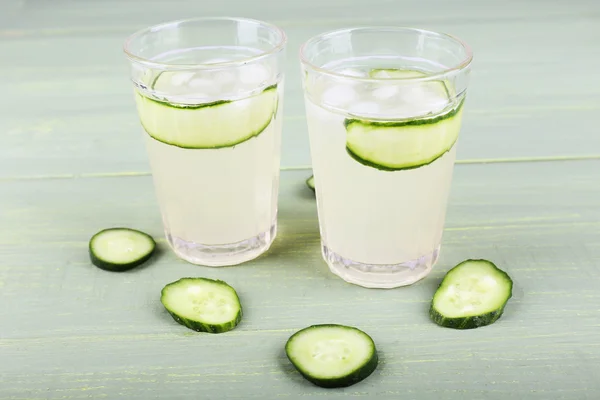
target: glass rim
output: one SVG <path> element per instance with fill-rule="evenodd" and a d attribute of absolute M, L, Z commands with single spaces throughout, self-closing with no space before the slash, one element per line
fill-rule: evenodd
<path fill-rule="evenodd" d="M 284 30 L 276 25 L 263 21 L 249 18 L 237 17 L 198 17 L 175 20 L 153 25 L 139 30 L 127 37 L 123 45 L 123 50 L 127 58 L 131 61 L 155 69 L 179 69 L 183 70 L 192 69 L 212 69 L 224 67 L 234 67 L 256 62 L 263 59 L 280 52 L 284 49 L 287 42 L 287 36 Z M 278 42 L 268 50 L 262 51 L 258 54 L 238 60 L 206 64 L 201 63 L 191 64 L 174 64 L 154 61 L 137 55 L 131 50 L 131 45 L 134 40 L 146 34 L 159 31 L 171 27 L 176 27 L 182 24 L 191 23 L 210 22 L 208 21 L 235 22 L 251 23 L 262 26 L 274 32 L 278 35 Z"/>
<path fill-rule="evenodd" d="M 468 68 L 473 59 L 473 53 L 471 47 L 465 42 L 457 37 L 450 34 L 423 29 L 410 27 L 388 26 L 362 26 L 357 27 L 338 29 L 321 33 L 306 40 L 301 46 L 299 52 L 300 60 L 303 65 L 316 72 L 338 78 L 341 78 L 364 82 L 374 82 L 391 81 L 402 82 L 418 82 L 434 80 L 438 80 L 442 77 Z M 420 77 L 373 77 L 367 76 L 363 77 L 336 72 L 329 69 L 318 66 L 308 60 L 306 56 L 306 49 L 320 41 L 345 33 L 358 32 L 407 32 L 420 33 L 449 39 L 461 46 L 466 52 L 465 58 L 455 65 L 437 72 Z"/>

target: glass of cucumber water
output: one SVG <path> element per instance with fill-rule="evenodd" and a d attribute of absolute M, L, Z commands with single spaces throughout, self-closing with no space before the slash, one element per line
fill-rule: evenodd
<path fill-rule="evenodd" d="M 390 288 L 412 284 L 428 274 L 438 258 L 448 199 L 472 56 L 470 48 L 457 38 L 444 34 L 416 29 L 396 27 L 366 27 L 333 31 L 313 38 L 304 43 L 300 52 L 306 111 L 315 184 L 323 256 L 332 272 L 349 282 L 367 287 Z"/>
<path fill-rule="evenodd" d="M 157 197 L 167 240 L 176 254 L 191 263 L 210 266 L 234 265 L 256 258 L 268 249 L 276 236 L 283 90 L 283 67 L 286 39 L 285 33 L 277 27 L 260 21 L 237 18 L 199 18 L 166 23 L 141 30 L 127 39 L 124 49 L 131 64 L 131 77 L 138 114 L 143 130 Z"/>

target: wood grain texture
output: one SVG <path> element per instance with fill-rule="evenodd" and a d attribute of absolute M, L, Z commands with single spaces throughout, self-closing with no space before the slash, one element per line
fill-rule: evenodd
<path fill-rule="evenodd" d="M 14 0 L 3 4 L 5 19 L 2 27 L 7 36 L 18 37 L 33 35 L 68 35 L 74 32 L 104 32 L 122 29 L 129 30 L 133 27 L 142 27 L 163 21 L 207 15 L 230 15 L 233 8 L 237 14 L 259 19 L 270 20 L 287 25 L 310 25 L 320 20 L 333 21 L 343 21 L 354 24 L 387 22 L 424 23 L 435 21 L 456 21 L 462 23 L 485 20 L 503 23 L 508 21 L 531 20 L 542 20 L 555 17 L 580 18 L 597 17 L 598 5 L 591 1 L 555 2 L 549 3 L 542 0 L 533 0 L 525 3 L 517 0 L 507 0 L 501 3 L 472 0 L 458 0 L 451 3 L 434 0 L 420 7 L 407 0 L 376 0 L 370 3 L 362 2 L 349 3 L 344 0 L 308 0 L 301 2 L 290 3 L 277 0 L 262 0 L 256 3 L 232 0 L 224 2 L 198 2 L 194 0 L 173 0 L 167 2 L 163 0 L 107 0 L 103 1 L 55 0 L 51 2 L 44 0 Z"/>
<path fill-rule="evenodd" d="M 565 1 L 469 0 L 419 2 L 384 0 L 366 2 L 339 0 L 177 1 L 73 1 L 14 0 L 0 4 L 0 190 L 0 399 L 276 399 L 358 397 L 388 399 L 600 399 L 600 159 L 600 139 L 595 124 L 600 104 L 600 75 L 596 72 L 600 46 L 600 5 L 594 0 Z M 297 57 L 298 45 L 307 38 L 325 30 L 365 24 L 401 24 L 446 31 L 461 37 L 473 47 L 476 57 L 449 208 L 441 258 L 430 277 L 410 287 L 393 290 L 368 290 L 345 283 L 330 273 L 321 258 L 314 196 L 303 184 L 310 164 Z M 243 266 L 217 269 L 197 267 L 176 259 L 165 243 L 121 48 L 124 37 L 140 27 L 182 17 L 229 14 L 232 9 L 239 15 L 268 20 L 283 26 L 289 36 L 280 208 L 280 234 L 268 254 Z M 356 325 L 370 333 L 380 349 L 382 364 L 368 380 L 344 390 L 323 390 L 310 385 L 296 374 L 283 353 L 283 344 L 294 331 L 310 324 L 328 322 Z M 515 293 L 502 318 L 492 326 L 462 333 L 431 324 L 426 313 L 433 292 L 448 268 L 468 257 L 489 258 L 508 271 L 515 280 Z M 225 279 L 238 289 L 246 314 L 238 329 L 222 335 L 197 334 L 175 323 L 159 302 L 160 288 L 185 275 Z M 159 255 L 143 268 L 119 274 L 98 270 L 87 259 L 87 241 L 98 229 L 119 225 L 132 226 L 159 237 Z"/>

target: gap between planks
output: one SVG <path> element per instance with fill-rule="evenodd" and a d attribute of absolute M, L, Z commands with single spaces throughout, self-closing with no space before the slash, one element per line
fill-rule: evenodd
<path fill-rule="evenodd" d="M 502 164 L 513 163 L 548 162 L 573 161 L 579 161 L 600 160 L 600 154 L 594 154 L 590 155 L 556 156 L 528 157 L 500 158 L 465 159 L 456 161 L 456 165 Z M 71 179 L 123 177 L 130 177 L 151 176 L 151 171 L 123 171 L 121 172 L 105 172 L 73 174 L 58 174 L 40 175 L 0 177 L 0 182 L 11 181 L 42 180 L 57 179 Z M 299 166 L 284 166 L 279 169 L 282 171 L 311 171 L 312 165 L 301 165 Z"/>

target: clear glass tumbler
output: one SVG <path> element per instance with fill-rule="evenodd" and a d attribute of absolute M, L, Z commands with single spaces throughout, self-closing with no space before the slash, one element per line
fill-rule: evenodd
<path fill-rule="evenodd" d="M 286 35 L 278 27 L 259 21 L 237 18 L 198 18 L 167 23 L 142 30 L 129 37 L 123 47 L 131 65 L 131 76 L 138 113 L 143 129 L 157 197 L 167 240 L 176 254 L 191 263 L 210 266 L 235 265 L 252 259 L 267 251 L 276 235 L 283 89 L 283 69 Z"/>
<path fill-rule="evenodd" d="M 302 47 L 300 52 L 311 152 L 316 188 L 323 256 L 332 272 L 349 282 L 367 287 L 390 288 L 411 284 L 427 275 L 438 258 L 451 182 L 456 149 L 472 57 L 471 51 L 465 43 L 449 35 L 410 28 L 392 27 L 367 27 L 329 32 L 308 40 Z"/>

